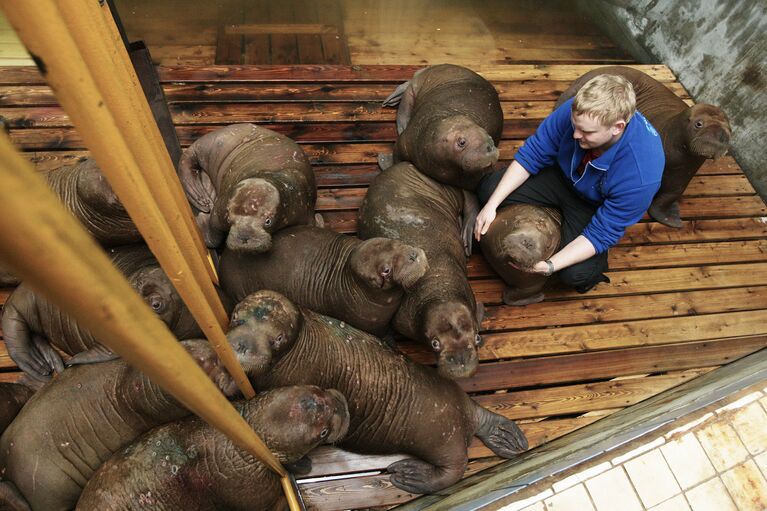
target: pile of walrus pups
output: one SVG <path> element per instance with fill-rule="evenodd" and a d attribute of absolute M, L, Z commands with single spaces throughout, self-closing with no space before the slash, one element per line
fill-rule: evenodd
<path fill-rule="evenodd" d="M 471 252 L 472 228 L 478 207 L 472 192 L 479 179 L 497 163 L 503 116 L 496 89 L 476 73 L 455 65 L 437 65 L 419 71 L 388 98 L 384 105 L 398 106 L 395 154 L 378 158 L 385 169 L 373 181 L 359 210 L 358 238 L 324 229 L 321 216 L 315 214 L 316 186 L 311 165 L 300 147 L 287 137 L 252 124 L 231 125 L 204 135 L 185 151 L 177 171 L 208 247 L 219 250 L 220 293 L 232 320 L 227 338 L 259 396 L 249 401 L 238 399 L 238 389 L 220 362 L 152 254 L 140 242 L 141 238 L 92 159 L 48 173 L 48 181 L 65 204 L 109 252 L 117 267 L 217 385 L 280 460 L 298 474 L 312 469 L 308 454 L 316 445 L 332 443 L 354 452 L 412 456 L 387 467 L 393 484 L 411 493 L 432 493 L 460 480 L 467 466 L 467 444 L 476 435 L 498 456 L 511 457 L 529 447 L 523 432 L 511 421 L 479 406 L 452 380 L 471 376 L 477 369 L 483 306 L 477 303 L 468 282 L 466 259 Z M 99 340 L 23 283 L 11 294 L 3 310 L 2 328 L 9 354 L 25 374 L 22 382 L 1 386 L 0 501 L 6 510 L 121 510 L 148 507 L 167 510 L 272 509 L 285 507 L 279 480 L 265 466 L 190 413 L 165 391 L 111 353 Z M 545 278 L 519 270 L 549 257 L 559 246 L 559 212 L 543 208 L 516 206 L 502 210 L 481 243 L 481 251 L 507 284 L 504 301 L 518 304 L 541 300 Z M 666 118 L 681 117 L 694 124 L 700 111 L 671 101 L 664 86 L 631 68 L 609 68 L 637 82 L 641 111 L 658 98 Z M 416 364 L 392 347 L 394 333 L 424 343 L 436 354 L 437 368 Z M 689 180 L 675 167 L 671 191 L 665 182 L 658 195 L 658 220 L 674 223 L 675 203 Z M 676 143 L 684 137 L 680 122 L 657 125 L 664 139 Z M 685 172 L 691 176 L 709 154 L 688 154 Z M 684 143 L 689 153 L 701 144 Z"/>

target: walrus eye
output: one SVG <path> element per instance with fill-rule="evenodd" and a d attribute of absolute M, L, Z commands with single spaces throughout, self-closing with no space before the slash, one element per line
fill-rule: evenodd
<path fill-rule="evenodd" d="M 326 438 L 329 434 L 329 430 L 326 428 L 327 429 L 323 429 L 320 434 L 320 438 Z"/>
<path fill-rule="evenodd" d="M 699 129 L 703 127 L 704 123 L 700 120 L 695 123 L 695 128 Z"/>
<path fill-rule="evenodd" d="M 270 342 L 271 346 L 275 349 L 279 348 L 284 338 L 284 334 L 279 334 L 278 337 Z"/>
<path fill-rule="evenodd" d="M 389 267 L 383 267 L 385 268 L 381 271 L 381 275 L 385 277 L 389 276 L 391 273 L 391 268 Z"/>
<path fill-rule="evenodd" d="M 159 297 L 151 297 L 149 301 L 150 306 L 154 312 L 159 312 L 161 309 L 163 304 Z"/>
<path fill-rule="evenodd" d="M 482 342 L 482 337 L 478 334 L 476 334 L 474 344 L 475 342 L 475 346 L 481 346 Z"/>
<path fill-rule="evenodd" d="M 272 224 L 272 218 L 267 218 L 264 223 L 264 224 L 266 227 L 270 227 Z"/>
<path fill-rule="evenodd" d="M 441 344 L 439 340 L 435 337 L 436 338 L 432 338 L 431 343 L 432 349 L 435 351 L 440 351 L 441 347 Z"/>
<path fill-rule="evenodd" d="M 456 144 L 458 147 L 462 149 L 463 148 L 466 146 L 466 139 L 462 137 L 459 137 Z"/>

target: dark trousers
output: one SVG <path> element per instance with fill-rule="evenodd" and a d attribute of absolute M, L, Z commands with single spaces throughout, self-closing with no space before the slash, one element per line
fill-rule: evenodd
<path fill-rule="evenodd" d="M 521 186 L 504 199 L 499 208 L 519 203 L 558 208 L 562 214 L 562 229 L 559 250 L 578 237 L 596 212 L 597 207 L 582 199 L 567 180 L 559 167 L 553 166 L 541 170 L 538 174 L 530 176 Z M 610 282 L 603 273 L 608 269 L 607 250 L 586 260 L 563 269 L 557 273 L 565 285 L 575 288 L 578 292 L 584 293 L 600 282 Z M 503 168 L 488 174 L 481 180 L 476 190 L 477 196 L 482 205 L 486 204 L 507 169 Z"/>

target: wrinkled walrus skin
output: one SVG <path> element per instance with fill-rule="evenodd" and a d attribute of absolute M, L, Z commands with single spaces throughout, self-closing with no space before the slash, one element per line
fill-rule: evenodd
<path fill-rule="evenodd" d="M 208 248 L 217 248 L 226 240 L 227 249 L 246 252 L 264 252 L 271 248 L 271 234 L 285 226 L 315 223 L 316 187 L 314 173 L 304 152 L 294 141 L 273 131 L 251 124 L 238 124 L 225 127 L 204 135 L 185 150 L 180 160 L 178 173 L 190 204 L 199 211 L 197 219 Z"/>
<path fill-rule="evenodd" d="M 682 226 L 679 209 L 678 200 L 697 171 L 707 159 L 715 159 L 724 155 L 729 148 L 731 129 L 727 116 L 719 107 L 702 103 L 690 106 L 665 86 L 640 70 L 622 66 L 607 66 L 590 71 L 573 82 L 557 101 L 555 108 L 574 95 L 588 80 L 600 74 L 612 74 L 622 76 L 631 82 L 636 94 L 637 108 L 658 131 L 662 139 L 666 161 L 660 188 L 648 210 L 649 216 L 661 223 L 677 229 Z"/>
<path fill-rule="evenodd" d="M 497 162 L 499 154 L 498 147 L 503 127 L 503 114 L 497 92 L 491 83 L 467 68 L 449 64 L 443 64 L 425 68 L 416 72 L 412 79 L 399 86 L 384 103 L 385 107 L 398 105 L 397 122 L 398 135 L 394 151 L 394 161 L 409 161 L 425 174 L 442 183 L 456 186 L 469 190 L 474 190 L 481 176 L 491 170 L 491 166 Z"/>
<path fill-rule="evenodd" d="M 312 226 L 295 226 L 283 229 L 272 236 L 273 244 L 271 251 L 260 254 L 246 254 L 225 250 L 221 259 L 219 271 L 221 286 L 235 302 L 256 291 L 266 289 L 278 291 L 297 304 L 346 322 L 365 331 L 378 335 L 384 334 L 403 297 L 403 290 L 411 288 L 426 272 L 428 265 L 423 250 L 392 239 L 377 238 L 364 241 L 326 229 Z"/>
<path fill-rule="evenodd" d="M 47 380 L 53 371 L 60 372 L 64 366 L 59 354 L 54 350 L 53 346 L 73 356 L 66 364 L 90 363 L 114 359 L 116 356 L 96 340 L 92 334 L 40 294 L 32 290 L 23 283 L 10 296 L 4 306 L 2 316 L 2 330 L 9 355 L 26 374 L 38 380 Z M 130 245 L 106 250 L 114 264 L 155 313 L 162 319 L 177 338 L 184 339 L 201 336 L 202 332 L 184 303 L 150 251 L 145 245 Z"/>
<path fill-rule="evenodd" d="M 279 477 L 253 456 L 235 445 L 223 434 L 195 416 L 154 428 L 128 447 L 117 453 L 99 468 L 84 489 L 76 509 L 84 511 L 117 511 L 131 509 L 152 509 L 160 511 L 215 511 L 223 509 L 233 511 L 286 510 L 286 502 Z M 276 389 L 258 395 L 251 400 L 232 403 L 282 464 L 295 463 L 317 445 L 333 443 L 344 437 L 349 424 L 349 413 L 345 398 L 336 390 L 323 390 L 315 386 L 295 386 Z"/>
<path fill-rule="evenodd" d="M 62 511 L 73 509 L 83 488 L 98 467 L 113 454 L 153 427 L 189 415 L 189 411 L 139 371 L 130 367 L 121 359 L 103 363 L 70 367 L 35 393 L 0 438 L 0 475 L 5 486 L 17 489 L 33 510 Z M 233 382 L 206 340 L 183 341 L 184 346 L 219 387 L 231 393 Z"/>
<path fill-rule="evenodd" d="M 49 186 L 59 197 L 64 205 L 97 241 L 104 246 L 118 246 L 142 241 L 141 235 L 94 160 L 89 158 L 85 158 L 74 165 L 63 167 L 44 172 Z"/>
<path fill-rule="evenodd" d="M 506 285 L 503 294 L 503 302 L 508 305 L 520 306 L 541 301 L 545 297 L 541 291 L 548 277 L 528 271 L 535 263 L 550 258 L 557 250 L 561 237 L 561 214 L 556 209 L 524 204 L 513 204 L 498 211 L 497 216 L 480 242 L 482 253 L 489 265 L 499 274 Z"/>
<path fill-rule="evenodd" d="M 239 358 L 246 372 L 253 375 L 254 385 L 259 389 L 308 384 L 335 388 L 347 398 L 350 415 L 349 432 L 339 446 L 350 451 L 378 454 L 403 453 L 417 458 L 397 461 L 388 467 L 393 485 L 412 493 L 430 493 L 449 486 L 462 477 L 467 464 L 467 447 L 474 434 L 499 456 L 511 457 L 527 448 L 525 436 L 513 422 L 478 405 L 453 381 L 442 377 L 430 367 L 420 365 L 385 345 L 377 338 L 340 321 L 297 307 L 283 296 L 272 291 L 261 291 L 251 295 L 237 305 L 232 315 L 232 327 L 227 336 L 234 349 L 247 345 L 247 351 Z"/>
<path fill-rule="evenodd" d="M 0 435 L 14 419 L 24 405 L 34 393 L 34 390 L 28 386 L 20 383 L 0 382 Z"/>
<path fill-rule="evenodd" d="M 414 287 L 407 292 L 393 320 L 394 330 L 407 337 L 424 343 L 437 353 L 439 372 L 447 378 L 470 377 L 478 367 L 477 347 L 482 343 L 479 334 L 482 306 L 477 304 L 467 276 L 466 258 L 461 235 L 461 215 L 464 209 L 464 191 L 448 185 L 443 185 L 419 172 L 412 164 L 401 162 L 385 170 L 373 180 L 359 209 L 358 236 L 363 239 L 375 237 L 388 237 L 424 249 L 430 268 Z"/>

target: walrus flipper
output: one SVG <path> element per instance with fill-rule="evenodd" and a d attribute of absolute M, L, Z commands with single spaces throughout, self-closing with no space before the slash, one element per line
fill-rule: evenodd
<path fill-rule="evenodd" d="M 410 80 L 399 85 L 391 95 L 384 99 L 383 106 L 388 107 L 398 106 L 396 118 L 397 129 L 398 135 L 402 133 L 407 126 L 412 115 L 412 112 L 415 101 L 415 95 Z"/>
<path fill-rule="evenodd" d="M 385 107 L 395 107 L 399 105 L 401 101 L 402 97 L 410 83 L 410 81 L 407 81 L 397 86 L 393 93 L 388 96 L 383 102 L 382 105 Z"/>
<path fill-rule="evenodd" d="M 17 309 L 14 303 L 14 296 L 18 291 L 17 289 L 6 304 L 3 311 L 2 322 L 3 335 L 9 355 L 22 371 L 35 380 L 47 381 L 50 377 L 52 371 L 61 372 L 65 368 L 59 355 L 46 339 L 32 332 L 23 312 Z M 19 301 L 23 303 L 23 299 Z"/>
<path fill-rule="evenodd" d="M 428 494 L 448 486 L 458 481 L 463 475 L 466 464 L 447 467 L 439 467 L 418 459 L 405 459 L 392 464 L 386 469 L 390 474 L 390 481 L 397 487 L 414 494 Z"/>
<path fill-rule="evenodd" d="M 178 175 L 190 204 L 199 211 L 206 214 L 211 212 L 215 199 L 217 194 L 209 175 L 201 165 L 195 147 L 190 147 L 185 150 L 180 158 L 178 170 Z"/>
<path fill-rule="evenodd" d="M 529 445 L 527 439 L 521 429 L 512 421 L 502 416 L 489 411 L 477 405 L 476 410 L 479 426 L 475 434 L 489 448 L 497 455 L 506 458 L 511 458 L 520 453 L 528 449 Z"/>
<path fill-rule="evenodd" d="M 394 165 L 394 155 L 391 153 L 379 153 L 377 159 L 380 171 L 384 171 Z"/>
<path fill-rule="evenodd" d="M 119 358 L 119 356 L 106 347 L 100 344 L 96 344 L 91 348 L 76 354 L 66 361 L 66 365 L 68 366 L 105 362 Z"/>
<path fill-rule="evenodd" d="M 474 235 L 474 226 L 480 209 L 478 200 L 475 194 L 467 190 L 463 190 L 464 200 L 464 205 L 461 220 L 462 224 L 461 233 L 465 255 L 470 258 L 472 252 L 472 247 Z"/>
<path fill-rule="evenodd" d="M 0 482 L 0 511 L 32 511 L 27 501 L 11 481 L 8 480 Z"/>

